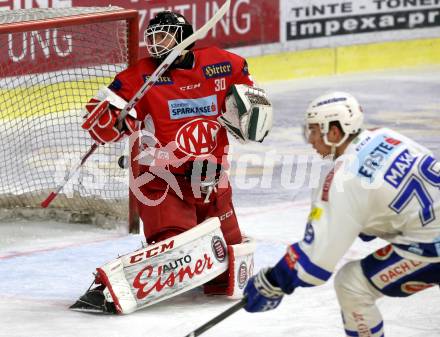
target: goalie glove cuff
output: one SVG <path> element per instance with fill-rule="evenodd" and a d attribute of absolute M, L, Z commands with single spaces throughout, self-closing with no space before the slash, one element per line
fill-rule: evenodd
<path fill-rule="evenodd" d="M 141 123 L 130 115 L 127 115 L 123 121 L 121 129 L 117 128 L 119 123 L 118 118 L 121 112 L 118 106 L 122 106 L 121 102 L 122 98 L 116 99 L 114 93 L 108 96 L 102 101 L 99 97 L 112 91 L 107 89 L 107 91 L 99 92 L 96 98 L 92 98 L 85 106 L 87 113 L 84 117 L 82 128 L 88 131 L 92 138 L 100 144 L 118 141 L 124 137 L 130 135 L 139 129 Z"/>
<path fill-rule="evenodd" d="M 253 87 L 243 84 L 231 86 L 230 92 L 226 99 L 225 106 L 226 111 L 218 118 L 219 123 L 228 130 L 228 132 L 241 142 L 254 141 L 262 142 L 269 132 L 272 126 L 272 107 L 263 89 Z"/>

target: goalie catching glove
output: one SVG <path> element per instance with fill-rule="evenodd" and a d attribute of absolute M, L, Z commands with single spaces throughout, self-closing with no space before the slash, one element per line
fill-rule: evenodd
<path fill-rule="evenodd" d="M 128 136 L 139 129 L 140 123 L 133 116 L 127 115 L 119 127 L 118 117 L 127 102 L 123 99 L 107 88 L 102 88 L 95 97 L 90 100 L 86 105 L 87 112 L 82 128 L 88 131 L 93 140 L 101 144 L 112 142 L 117 142 L 125 136 Z M 133 115 L 134 108 L 129 112 Z"/>
<path fill-rule="evenodd" d="M 232 85 L 229 95 L 226 98 L 226 110 L 218 119 L 219 123 L 228 130 L 228 132 L 241 142 L 245 143 L 249 141 L 253 141 L 262 142 L 269 132 L 272 126 L 272 119 L 273 111 L 272 106 L 267 97 L 263 89 L 253 87 L 243 84 Z"/>

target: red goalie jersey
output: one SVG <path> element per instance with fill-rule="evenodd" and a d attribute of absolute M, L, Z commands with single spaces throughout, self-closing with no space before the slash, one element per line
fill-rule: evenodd
<path fill-rule="evenodd" d="M 254 84 L 249 76 L 246 61 L 239 56 L 215 47 L 193 50 L 193 64 L 189 69 L 173 68 L 167 70 L 164 74 L 136 105 L 137 119 L 143 121 L 146 129 L 153 134 L 161 147 L 173 148 L 175 157 L 193 160 L 199 157 L 205 157 L 216 158 L 217 163 L 221 163 L 227 149 L 228 141 L 225 129 L 216 121 L 224 106 L 225 98 L 232 84 Z M 114 93 L 128 101 L 132 98 L 142 85 L 156 69 L 157 64 L 152 58 L 143 58 L 135 65 L 117 75 L 110 88 Z M 175 173 L 182 173 L 183 167 L 170 169 Z"/>

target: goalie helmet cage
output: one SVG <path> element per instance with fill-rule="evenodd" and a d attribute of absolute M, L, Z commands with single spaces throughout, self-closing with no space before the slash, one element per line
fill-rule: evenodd
<path fill-rule="evenodd" d="M 81 127 L 84 111 L 84 106 L 100 87 L 109 85 L 116 74 L 138 60 L 138 14 L 136 10 L 126 10 L 119 7 L 74 7 L 70 8 L 32 9 L 0 11 L 0 219 L 29 218 L 36 220 L 54 219 L 67 222 L 92 223 L 105 227 L 128 221 L 130 233 L 138 230 L 138 219 L 135 200 L 128 187 L 128 171 L 118 167 L 118 157 L 131 151 L 126 141 L 101 146 L 64 188 L 48 209 L 41 209 L 40 204 L 64 178 L 71 168 L 75 166 L 92 144 L 91 138 Z"/>

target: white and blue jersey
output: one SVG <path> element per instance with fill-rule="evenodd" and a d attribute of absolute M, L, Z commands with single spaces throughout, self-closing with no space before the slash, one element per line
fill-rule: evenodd
<path fill-rule="evenodd" d="M 337 263 L 359 235 L 364 236 L 379 237 L 389 242 L 398 256 L 406 259 L 428 263 L 440 263 L 440 164 L 429 150 L 410 139 L 390 129 L 382 128 L 371 131 L 366 130 L 354 139 L 343 154 L 335 160 L 334 166 L 314 193 L 312 207 L 303 240 L 290 246 L 285 260 L 295 275 L 295 281 L 291 283 L 291 290 L 298 286 L 315 286 L 323 283 L 329 279 Z"/>

